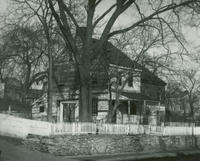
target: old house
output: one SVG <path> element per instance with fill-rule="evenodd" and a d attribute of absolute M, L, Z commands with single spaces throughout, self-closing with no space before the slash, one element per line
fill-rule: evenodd
<path fill-rule="evenodd" d="M 135 116 L 155 115 L 160 115 L 160 113 L 164 113 L 165 109 L 164 103 L 165 99 L 165 87 L 166 83 L 145 68 L 133 61 L 124 53 L 108 42 L 106 48 L 106 52 L 103 58 L 96 60 L 96 66 L 91 73 L 92 79 L 92 115 L 94 121 L 105 121 L 109 108 L 110 103 L 114 104 L 116 100 L 116 95 L 119 91 L 120 96 L 119 99 L 119 105 L 115 115 L 114 122 L 121 123 L 136 122 Z M 55 122 L 70 122 L 79 121 L 79 87 L 78 76 L 72 60 L 63 60 L 55 63 L 53 67 L 53 92 L 53 117 Z M 40 120 L 47 120 L 47 98 L 45 93 L 41 98 L 35 101 L 32 108 L 33 118 Z M 44 84 L 44 91 L 47 92 L 47 86 Z"/>

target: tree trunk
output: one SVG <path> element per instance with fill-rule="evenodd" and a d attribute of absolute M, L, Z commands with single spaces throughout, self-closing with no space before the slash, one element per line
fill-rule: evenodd
<path fill-rule="evenodd" d="M 91 85 L 89 69 L 88 71 L 84 66 L 80 66 L 79 68 L 80 74 L 80 85 L 79 102 L 79 121 L 84 122 L 92 122 L 92 90 Z"/>
<path fill-rule="evenodd" d="M 189 96 L 189 99 L 190 111 L 191 109 L 190 114 L 192 118 L 193 121 L 194 117 L 194 112 L 193 101 L 191 93 Z"/>
<path fill-rule="evenodd" d="M 114 116 L 118 107 L 120 102 L 119 99 L 120 94 L 119 91 L 118 87 L 117 86 L 116 92 L 116 96 L 114 105 L 110 104 L 111 106 L 110 105 L 109 110 L 107 118 L 107 122 L 109 123 L 113 123 L 114 121 Z M 109 93 L 112 94 L 112 92 Z"/>
<path fill-rule="evenodd" d="M 117 74 L 117 78 L 115 92 L 116 92 L 115 95 L 116 93 L 115 98 L 115 104 L 110 106 L 109 109 L 109 111 L 107 117 L 107 122 L 109 123 L 113 123 L 115 114 L 120 103 L 120 96 L 125 86 L 128 81 L 128 77 L 126 78 L 124 82 L 123 81 L 121 87 L 119 87 L 119 82 L 122 77 L 118 72 Z M 112 94 L 112 87 L 109 87 L 109 94 Z M 112 98 L 112 96 L 109 97 Z"/>
<path fill-rule="evenodd" d="M 48 48 L 49 64 L 48 79 L 48 101 L 47 116 L 47 120 L 50 122 L 52 122 L 52 104 L 53 100 L 52 95 L 52 82 L 53 84 L 52 79 L 52 75 L 53 77 L 52 71 L 53 61 L 51 50 L 50 38 L 49 37 L 47 38 L 48 44 Z"/>
<path fill-rule="evenodd" d="M 119 99 L 116 103 L 115 101 L 114 107 L 112 104 L 109 110 L 109 112 L 107 118 L 107 122 L 110 123 L 114 123 L 114 118 L 117 108 L 119 105 Z"/>
<path fill-rule="evenodd" d="M 27 103 L 27 97 L 29 92 L 30 84 L 29 85 L 31 74 L 31 64 L 29 63 L 27 63 L 26 71 L 27 70 L 26 72 L 25 81 L 23 85 L 22 101 L 22 102 L 25 106 Z"/>
<path fill-rule="evenodd" d="M 81 122 L 92 122 L 92 99 L 91 88 L 89 84 L 85 84 L 85 83 L 81 85 L 80 90 L 80 96 L 79 100 L 80 104 L 79 111 L 79 118 Z"/>

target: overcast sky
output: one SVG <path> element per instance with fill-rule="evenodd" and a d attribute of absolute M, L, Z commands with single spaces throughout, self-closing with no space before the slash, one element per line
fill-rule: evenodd
<path fill-rule="evenodd" d="M 9 0 L 0 0 L 0 12 L 1 14 L 6 12 L 7 7 L 7 3 L 5 3 Z"/>
<path fill-rule="evenodd" d="M 193 27 L 192 27 L 187 26 L 183 28 L 183 32 L 187 40 L 190 44 L 190 49 L 194 51 L 197 46 L 200 46 L 200 29 Z M 131 10 L 130 8 L 128 12 L 127 10 L 119 19 L 116 24 L 121 26 L 126 25 L 130 25 L 131 23 L 132 18 L 131 14 L 126 14 L 132 11 Z M 9 7 L 8 2 L 10 1 L 8 0 L 0 0 L 0 15 L 5 14 Z M 100 12 L 102 13 L 102 11 L 107 9 L 113 2 L 115 0 L 109 0 L 105 1 L 100 5 L 99 6 L 97 13 Z"/>

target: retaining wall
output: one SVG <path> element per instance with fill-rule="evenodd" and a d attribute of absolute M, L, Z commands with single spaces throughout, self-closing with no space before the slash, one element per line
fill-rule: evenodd
<path fill-rule="evenodd" d="M 111 129 L 112 125 L 106 126 L 105 131 L 108 135 L 103 134 L 99 131 L 98 135 L 94 133 L 86 134 L 85 131 L 88 131 L 84 124 L 77 124 L 79 129 L 77 133 L 72 133 L 73 135 L 67 134 L 69 135 L 62 135 L 62 133 L 66 133 L 69 127 L 66 123 L 66 130 L 55 133 L 56 129 L 54 124 L 46 122 L 18 118 L 8 115 L 0 114 L 0 135 L 12 136 L 17 137 L 21 137 L 26 138 L 23 143 L 29 148 L 35 150 L 43 151 L 52 153 L 56 155 L 80 155 L 109 153 L 136 152 L 145 152 L 158 151 L 186 149 L 196 148 L 200 147 L 200 127 L 176 127 L 172 126 L 168 127 L 161 127 L 141 126 L 143 127 L 138 126 L 139 129 L 143 128 L 146 130 L 139 130 L 133 131 L 133 135 L 128 135 L 129 133 L 125 131 L 122 135 L 122 129 L 119 134 Z M 81 135 L 82 130 L 86 135 Z M 113 125 L 114 128 L 117 125 Z"/>
<path fill-rule="evenodd" d="M 35 150 L 52 153 L 52 154 L 57 155 L 69 156 L 72 155 L 80 155 L 103 154 L 122 153 L 127 152 L 155 152 L 173 150 L 181 150 L 197 148 L 200 143 L 200 137 L 195 138 L 191 136 L 164 136 L 142 135 L 76 135 L 64 135 L 47 137 L 35 136 L 32 135 L 26 139 L 23 143 L 30 149 Z"/>

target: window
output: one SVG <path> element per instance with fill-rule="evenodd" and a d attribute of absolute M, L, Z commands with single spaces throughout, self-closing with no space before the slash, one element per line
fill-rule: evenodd
<path fill-rule="evenodd" d="M 92 79 L 92 85 L 97 85 L 98 83 L 97 77 L 95 76 L 93 76 Z"/>
<path fill-rule="evenodd" d="M 97 116 L 98 112 L 98 98 L 92 98 L 92 114 L 96 116 Z"/>
<path fill-rule="evenodd" d="M 45 110 L 44 106 L 40 106 L 39 110 L 41 111 L 39 112 L 44 112 L 44 108 Z"/>
<path fill-rule="evenodd" d="M 122 84 L 122 72 L 120 72 L 119 71 L 118 76 L 117 80 L 118 78 L 117 82 L 118 80 L 118 85 L 121 86 Z"/>
<path fill-rule="evenodd" d="M 128 85 L 129 87 L 133 87 L 133 74 L 131 73 L 129 73 L 128 80 Z"/>
<path fill-rule="evenodd" d="M 130 115 L 136 115 L 137 107 L 137 106 L 136 102 L 131 101 L 130 104 Z"/>

